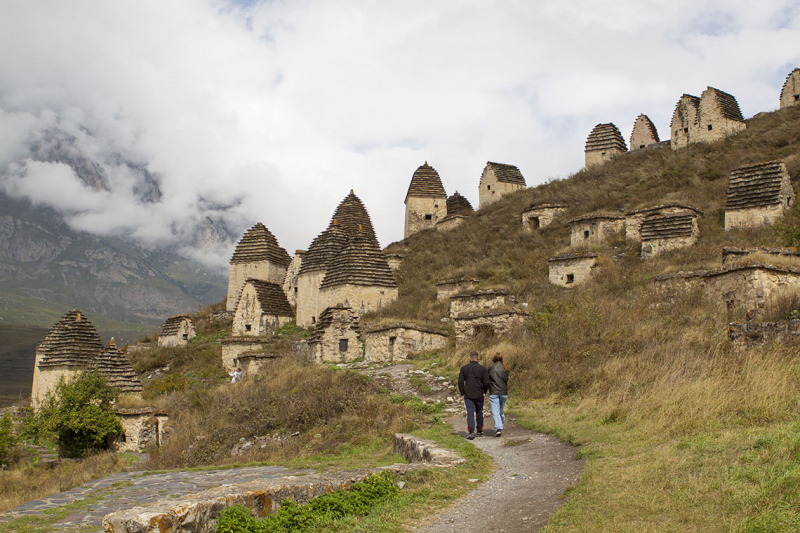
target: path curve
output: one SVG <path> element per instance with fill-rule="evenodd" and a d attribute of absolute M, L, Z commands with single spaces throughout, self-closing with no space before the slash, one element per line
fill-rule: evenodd
<path fill-rule="evenodd" d="M 512 417 L 507 416 L 502 437 L 494 438 L 493 423 L 487 402 L 484 435 L 471 442 L 494 459 L 497 469 L 488 480 L 439 514 L 424 519 L 412 529 L 426 533 L 517 532 L 531 532 L 540 530 L 564 501 L 561 497 L 566 489 L 577 484 L 583 471 L 583 461 L 576 459 L 576 447 L 561 442 L 556 438 L 518 426 Z M 426 401 L 444 401 L 455 432 L 466 438 L 467 432 L 464 406 L 453 384 L 426 371 L 416 370 L 409 364 L 399 364 L 380 368 L 362 367 L 358 369 L 373 377 L 395 392 L 415 395 Z M 426 392 L 422 393 L 410 383 L 412 376 L 426 385 Z"/>

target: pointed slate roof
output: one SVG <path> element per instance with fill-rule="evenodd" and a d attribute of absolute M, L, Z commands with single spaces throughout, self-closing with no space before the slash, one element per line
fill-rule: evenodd
<path fill-rule="evenodd" d="M 627 147 L 623 138 L 618 128 L 612 123 L 602 123 L 595 126 L 588 137 L 585 146 L 585 151 L 598 151 L 614 149 L 622 151 L 627 151 Z"/>
<path fill-rule="evenodd" d="M 447 208 L 447 215 L 468 214 L 475 212 L 469 201 L 463 196 L 456 191 L 452 196 L 448 197 L 446 202 Z"/>
<path fill-rule="evenodd" d="M 444 198 L 447 196 L 438 173 L 434 168 L 428 165 L 427 161 L 414 172 L 406 197 L 405 202 L 411 197 L 421 197 Z"/>
<path fill-rule="evenodd" d="M 709 86 L 701 95 L 701 101 L 706 98 L 713 98 L 723 117 L 740 122 L 745 122 L 736 99 L 733 95 Z"/>
<path fill-rule="evenodd" d="M 159 337 L 167 337 L 176 335 L 179 331 L 180 325 L 185 320 L 189 320 L 191 324 L 191 320 L 188 314 L 180 314 L 169 317 L 162 326 L 159 332 Z"/>
<path fill-rule="evenodd" d="M 638 148 L 634 146 L 634 140 L 638 133 L 641 137 L 649 139 L 654 143 L 659 142 L 659 137 L 655 126 L 648 116 L 643 114 L 640 114 L 635 121 L 630 140 L 630 146 L 632 150 Z"/>
<path fill-rule="evenodd" d="M 129 393 L 138 394 L 142 392 L 142 384 L 128 359 L 119 349 L 112 338 L 109 345 L 97 358 L 94 367 L 99 373 L 106 378 L 108 384 L 124 393 Z"/>
<path fill-rule="evenodd" d="M 486 165 L 484 172 L 485 173 L 487 169 L 493 170 L 495 176 L 499 182 L 511 183 L 513 184 L 526 185 L 525 179 L 518 168 L 514 165 L 498 163 L 489 161 Z"/>
<path fill-rule="evenodd" d="M 288 268 L 291 258 L 286 250 L 279 245 L 277 239 L 263 224 L 259 222 L 245 233 L 239 242 L 231 259 L 230 264 L 248 263 L 256 261 L 270 261 L 281 267 Z"/>
<path fill-rule="evenodd" d="M 368 213 L 364 205 L 351 189 L 349 195 L 341 202 L 335 211 L 328 228 L 314 239 L 303 257 L 299 274 L 317 271 L 325 270 L 330 262 L 334 259 L 346 244 L 350 235 L 361 232 L 374 242 L 375 246 L 379 248 L 378 242 Z"/>
<path fill-rule="evenodd" d="M 294 317 L 294 313 L 283 290 L 279 285 L 261 280 L 253 279 L 247 279 L 244 285 L 252 284 L 256 291 L 256 295 L 263 314 L 290 317 Z"/>
<path fill-rule="evenodd" d="M 785 164 L 781 161 L 774 161 L 745 166 L 732 170 L 726 200 L 726 210 L 732 210 L 773 205 L 782 203 L 781 193 L 783 179 L 790 180 Z"/>
<path fill-rule="evenodd" d="M 56 323 L 37 347 L 38 365 L 39 369 L 61 366 L 66 366 L 88 368 L 104 349 L 102 342 L 96 329 L 80 310 L 73 309 Z"/>
<path fill-rule="evenodd" d="M 321 289 L 345 285 L 398 287 L 386 258 L 375 241 L 370 238 L 366 232 L 359 232 L 349 238 L 347 244 L 335 258 L 330 262 L 325 277 L 320 285 Z"/>

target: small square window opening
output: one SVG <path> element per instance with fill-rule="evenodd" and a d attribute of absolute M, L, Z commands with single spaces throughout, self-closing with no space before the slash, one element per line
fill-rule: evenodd
<path fill-rule="evenodd" d="M 571 284 L 574 283 L 574 274 L 567 274 L 566 278 L 566 282 L 567 284 Z"/>

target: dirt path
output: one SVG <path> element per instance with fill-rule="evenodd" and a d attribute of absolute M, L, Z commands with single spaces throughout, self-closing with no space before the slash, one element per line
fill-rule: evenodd
<path fill-rule="evenodd" d="M 554 437 L 523 428 L 507 415 L 502 437 L 495 438 L 490 410 L 487 402 L 485 413 L 484 437 L 476 438 L 473 443 L 494 459 L 497 469 L 487 481 L 440 514 L 424 520 L 414 529 L 425 533 L 476 532 L 527 532 L 541 529 L 564 500 L 560 498 L 567 488 L 577 483 L 583 470 L 583 462 L 575 458 L 576 448 L 562 443 Z M 465 409 L 453 384 L 426 371 L 415 369 L 410 363 L 379 368 L 363 366 L 359 370 L 373 377 L 386 387 L 398 393 L 413 394 L 429 402 L 445 402 L 455 432 L 466 437 Z"/>

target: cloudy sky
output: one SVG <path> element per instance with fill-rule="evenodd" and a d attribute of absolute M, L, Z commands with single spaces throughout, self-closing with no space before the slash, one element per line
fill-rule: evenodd
<path fill-rule="evenodd" d="M 59 208 L 74 227 L 100 233 L 123 233 L 159 246 L 187 237 L 205 216 L 221 219 L 237 233 L 261 220 L 289 251 L 305 247 L 326 225 L 336 205 L 352 188 L 369 208 L 382 246 L 403 237 L 403 199 L 413 171 L 426 160 L 438 170 L 449 195 L 457 190 L 477 205 L 478 179 L 487 160 L 518 165 L 530 185 L 571 174 L 583 166 L 583 142 L 595 123 L 613 121 L 628 140 L 635 116 L 646 112 L 666 140 L 672 109 L 682 93 L 700 94 L 708 84 L 736 95 L 745 117 L 777 108 L 779 91 L 787 74 L 800 64 L 800 0 L 620 0 L 398 1 L 298 0 L 294 1 L 114 0 L 5 0 L 0 7 L 0 185 L 6 192 Z M 39 161 L 29 147 L 42 145 L 55 130 L 69 137 L 75 150 L 104 169 L 108 179 L 106 190 L 90 190 L 64 165 Z M 157 177 L 162 195 L 157 203 L 139 200 L 144 170 Z"/>

